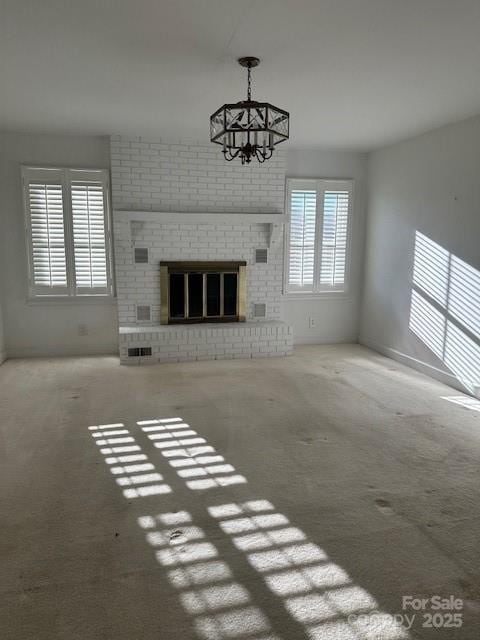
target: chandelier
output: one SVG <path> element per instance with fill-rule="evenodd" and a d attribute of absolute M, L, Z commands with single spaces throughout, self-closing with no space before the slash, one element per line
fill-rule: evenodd
<path fill-rule="evenodd" d="M 242 164 L 249 163 L 255 158 L 262 163 L 272 157 L 275 146 L 289 138 L 289 113 L 268 103 L 254 101 L 251 97 L 251 69 L 257 66 L 261 60 L 255 57 L 242 57 L 238 61 L 241 66 L 247 68 L 247 99 L 233 104 L 225 104 L 216 111 L 210 118 L 210 136 L 211 142 L 222 145 L 225 159 L 230 162 L 239 156 Z"/>

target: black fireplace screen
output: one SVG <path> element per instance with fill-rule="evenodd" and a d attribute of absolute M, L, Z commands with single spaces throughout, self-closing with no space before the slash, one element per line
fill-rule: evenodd
<path fill-rule="evenodd" d="M 168 305 L 168 323 L 195 322 L 225 322 L 241 320 L 243 315 L 241 307 L 244 296 L 242 292 L 245 268 L 244 263 L 212 263 L 199 264 L 196 269 L 192 263 L 161 263 L 161 270 L 166 269 L 163 274 L 161 288 L 168 287 L 167 296 L 162 290 L 162 316 L 164 323 L 166 315 L 163 305 Z"/>

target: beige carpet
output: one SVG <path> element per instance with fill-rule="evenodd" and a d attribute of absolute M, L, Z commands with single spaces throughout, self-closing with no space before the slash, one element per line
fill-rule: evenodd
<path fill-rule="evenodd" d="M 0 367 L 0 414 L 2 430 L 1 488 L 2 500 L 0 638 L 20 640 L 201 640 L 323 640 L 424 638 L 473 640 L 480 638 L 480 406 L 463 407 L 461 394 L 360 346 L 302 346 L 289 358 L 120 367 L 116 358 L 12 360 Z M 439 628 L 424 626 L 435 613 L 429 600 L 424 610 L 401 609 L 404 595 L 427 599 L 436 596 L 461 598 L 463 609 L 440 611 Z M 462 626 L 445 628 L 446 613 L 459 613 Z"/>

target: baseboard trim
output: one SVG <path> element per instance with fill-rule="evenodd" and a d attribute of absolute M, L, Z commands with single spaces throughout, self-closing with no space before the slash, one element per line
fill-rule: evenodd
<path fill-rule="evenodd" d="M 370 340 L 361 338 L 359 343 L 383 355 L 399 362 L 447 385 L 468 395 L 472 395 L 454 375 L 416 358 L 387 346 Z"/>
<path fill-rule="evenodd" d="M 294 345 L 309 344 L 354 344 L 358 342 L 357 336 L 337 337 L 330 337 L 324 338 L 316 336 L 298 336 L 294 335 Z"/>
<path fill-rule="evenodd" d="M 102 347 L 82 348 L 65 348 L 43 349 L 9 349 L 7 355 L 8 359 L 30 358 L 43 357 L 71 357 L 94 356 L 119 356 L 118 346 L 117 344 Z"/>

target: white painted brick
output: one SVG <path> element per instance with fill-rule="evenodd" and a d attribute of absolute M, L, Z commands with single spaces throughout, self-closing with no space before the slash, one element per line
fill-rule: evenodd
<path fill-rule="evenodd" d="M 278 322 L 273 323 L 265 322 L 263 326 L 258 328 L 249 323 L 242 324 L 235 327 L 225 328 L 218 326 L 211 328 L 206 325 L 201 325 L 154 327 L 149 331 L 144 328 L 131 328 L 127 334 L 124 328 L 120 334 L 121 347 L 120 352 L 121 362 L 127 364 L 144 362 L 146 358 L 128 358 L 127 353 L 128 346 L 151 346 L 153 356 L 147 361 L 176 362 L 194 360 L 237 358 L 249 358 L 253 357 L 286 355 L 292 352 L 292 346 L 287 344 L 283 337 L 266 341 L 262 339 L 262 334 L 266 331 L 279 336 L 288 336 L 288 327 Z M 239 341 L 232 341 L 235 337 Z"/>
<path fill-rule="evenodd" d="M 173 142 L 141 137 L 111 136 L 111 144 L 113 205 L 116 210 L 127 209 L 203 212 L 283 212 L 284 202 L 285 159 L 282 151 L 278 151 L 272 160 L 262 165 L 254 164 L 243 167 L 234 163 L 226 164 L 219 149 L 211 145 Z M 277 320 L 280 316 L 280 299 L 282 288 L 283 244 L 280 240 L 269 251 L 268 265 L 253 265 L 255 249 L 265 247 L 267 242 L 267 225 L 202 225 L 142 223 L 129 223 L 114 219 L 115 233 L 116 276 L 120 325 L 134 324 L 136 304 L 151 304 L 153 325 L 158 323 L 160 311 L 159 260 L 211 259 L 222 260 L 247 260 L 248 319 L 252 320 L 253 302 L 265 302 L 267 306 L 267 320 Z M 196 348 L 183 351 L 191 356 L 227 356 L 219 349 L 227 349 L 239 344 L 246 345 L 245 334 L 219 331 L 207 334 L 204 329 Z M 133 246 L 147 246 L 150 251 L 150 263 L 139 268 L 133 264 Z M 179 330 L 177 347 L 188 344 L 187 337 Z M 265 340 L 262 333 L 262 346 L 276 348 L 272 340 Z M 258 348 L 258 337 L 254 336 L 252 347 Z M 256 332 L 249 328 L 248 337 Z M 291 334 L 286 347 L 291 347 Z"/>
<path fill-rule="evenodd" d="M 282 211 L 284 194 L 284 152 L 277 149 L 275 158 L 262 165 L 254 164 L 242 167 L 236 164 L 226 165 L 220 150 L 210 145 L 184 145 L 166 142 L 132 141 L 128 138 L 120 136 L 111 136 L 112 182 L 114 208 L 128 208 L 135 204 L 130 187 L 134 178 L 148 182 L 143 184 L 142 201 L 149 202 L 152 208 L 164 209 L 168 207 L 178 210 L 183 204 L 191 210 L 205 210 L 205 203 L 201 202 L 198 196 L 211 196 L 208 201 L 212 210 L 258 212 L 261 200 L 262 209 L 274 212 Z M 167 189 L 177 196 L 165 201 Z"/>

